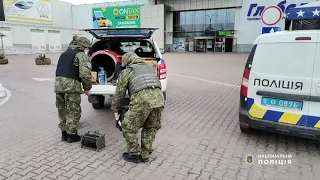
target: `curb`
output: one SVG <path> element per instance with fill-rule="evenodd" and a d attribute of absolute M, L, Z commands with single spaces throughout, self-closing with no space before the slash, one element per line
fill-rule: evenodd
<path fill-rule="evenodd" d="M 1 83 L 0 84 L 0 98 L 4 98 L 6 96 L 6 92 L 4 87 L 3 87 Z"/>

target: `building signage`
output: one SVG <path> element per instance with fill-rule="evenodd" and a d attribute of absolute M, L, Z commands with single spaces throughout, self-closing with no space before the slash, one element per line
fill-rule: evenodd
<path fill-rule="evenodd" d="M 140 7 L 142 6 L 126 6 L 120 7 L 97 8 L 93 8 L 92 10 L 93 20 L 93 28 L 104 28 L 108 27 L 115 28 L 139 28 L 140 26 L 140 18 L 141 20 L 140 13 Z"/>
<path fill-rule="evenodd" d="M 262 27 L 262 34 L 273 33 L 279 31 L 281 31 L 281 28 L 279 27 Z"/>
<path fill-rule="evenodd" d="M 252 3 L 251 5 L 250 3 L 247 13 L 247 20 L 260 20 L 262 13 L 268 6 L 260 5 L 257 3 Z M 284 14 L 288 9 L 289 9 L 297 7 L 308 3 L 302 3 L 290 4 L 286 1 L 288 0 L 281 0 L 279 3 L 275 4 L 270 4 L 270 6 L 276 5 L 277 6 L 281 9 Z M 283 18 L 285 18 L 284 16 Z"/>
<path fill-rule="evenodd" d="M 173 47 L 174 51 L 185 51 L 185 45 L 184 40 L 178 39 L 180 40 L 175 40 L 177 39 L 173 40 Z"/>
<path fill-rule="evenodd" d="M 234 31 L 218 31 L 218 35 L 221 36 L 233 36 L 234 35 Z"/>
<path fill-rule="evenodd" d="M 5 15 L 5 20 L 8 21 L 20 21 L 25 22 L 42 23 L 51 24 L 52 22 L 52 17 L 51 0 L 38 0 L 26 1 L 20 0 L 22 1 L 14 0 L 4 0 L 3 3 Z"/>

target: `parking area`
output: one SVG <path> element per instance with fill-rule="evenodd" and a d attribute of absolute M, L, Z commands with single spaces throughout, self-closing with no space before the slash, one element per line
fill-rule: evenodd
<path fill-rule="evenodd" d="M 189 179 L 214 180 L 314 180 L 320 179 L 320 165 L 319 146 L 310 140 L 257 131 L 249 135 L 240 133 L 238 122 L 238 112 L 240 85 L 247 54 L 165 53 L 164 57 L 167 63 L 168 79 L 167 100 L 162 120 L 162 128 L 157 135 L 151 162 L 138 164 L 128 163 L 122 159 L 122 154 L 125 150 L 125 143 L 121 133 L 115 126 L 113 114 L 110 110 L 110 99 L 106 100 L 107 106 L 101 110 L 94 110 L 88 102 L 86 96 L 82 96 L 82 116 L 79 127 L 81 134 L 91 130 L 96 130 L 105 134 L 106 146 L 101 152 L 80 148 L 80 143 L 70 144 L 60 141 L 60 131 L 58 127 L 58 116 L 55 106 L 54 81 L 55 65 L 43 66 L 36 66 L 32 55 L 9 57 L 9 65 L 0 66 L 0 83 L 11 92 L 10 98 L 0 106 L 0 179 L 69 179 L 85 179 L 120 180 L 124 179 L 169 180 Z M 258 163 L 262 155 L 290 155 L 291 164 L 282 164 Z M 53 63 L 59 55 L 50 53 Z M 252 157 L 252 163 L 248 157 Z"/>

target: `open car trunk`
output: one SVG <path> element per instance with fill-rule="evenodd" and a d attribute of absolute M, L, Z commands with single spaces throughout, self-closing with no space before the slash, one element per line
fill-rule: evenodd
<path fill-rule="evenodd" d="M 92 82 L 96 84 L 98 84 L 98 79 L 99 67 L 103 67 L 107 74 L 108 83 L 112 83 L 112 80 L 116 79 L 116 74 L 117 74 L 119 74 L 122 69 L 121 66 L 122 55 L 121 55 L 114 51 L 108 50 L 100 50 L 98 51 L 93 53 L 90 58 L 91 59 L 92 69 Z M 152 57 L 142 57 L 145 61 L 145 62 L 153 67 L 156 73 L 158 72 L 158 66 L 156 58 Z M 116 73 L 116 69 L 118 72 Z"/>
<path fill-rule="evenodd" d="M 107 73 L 108 82 L 115 80 L 119 70 L 119 68 L 121 72 L 121 60 L 123 55 L 128 52 L 135 52 L 138 56 L 142 58 L 155 69 L 156 73 L 158 72 L 158 61 L 156 57 L 156 51 L 152 42 L 149 40 L 156 29 L 154 28 L 101 28 L 97 29 L 89 29 L 85 30 L 94 36 L 98 40 L 93 45 L 89 53 L 91 61 L 92 67 L 93 82 L 97 83 L 98 80 L 97 75 L 99 72 L 99 67 L 104 67 L 104 69 Z"/>

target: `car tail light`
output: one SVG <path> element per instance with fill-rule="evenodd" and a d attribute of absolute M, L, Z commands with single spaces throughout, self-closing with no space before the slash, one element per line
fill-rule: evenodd
<path fill-rule="evenodd" d="M 165 63 L 161 63 L 159 66 L 159 79 L 161 80 L 166 79 L 167 75 L 166 64 Z"/>
<path fill-rule="evenodd" d="M 247 97 L 248 89 L 248 83 L 250 74 L 250 70 L 249 69 L 245 69 L 243 75 L 241 85 L 241 95 L 242 95 L 246 97 Z"/>

